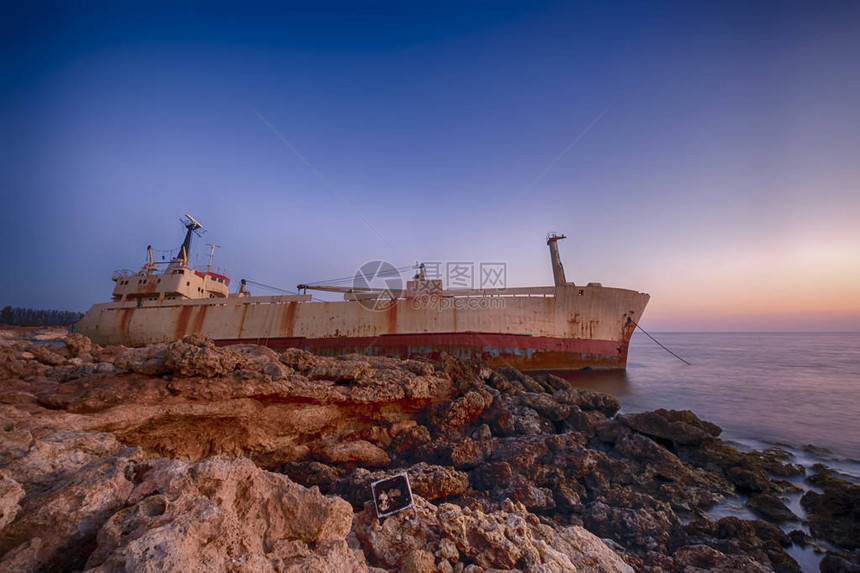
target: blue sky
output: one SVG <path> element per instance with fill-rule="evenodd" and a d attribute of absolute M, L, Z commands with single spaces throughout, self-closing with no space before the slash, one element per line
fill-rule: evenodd
<path fill-rule="evenodd" d="M 209 230 L 196 244 L 201 265 L 211 242 L 221 245 L 215 260 L 233 276 L 293 289 L 294 284 L 350 275 L 365 262 L 380 258 L 399 266 L 421 261 L 506 262 L 510 286 L 552 284 L 544 237 L 550 229 L 569 235 L 560 245 L 569 280 L 638 289 L 653 295 L 642 326 L 655 330 L 859 330 L 860 303 L 860 4 L 853 2 L 778 2 L 310 3 L 109 3 L 83 2 L 8 6 L 0 24 L 0 266 L 0 305 L 83 310 L 110 297 L 112 270 L 143 265 L 146 245 L 169 250 L 181 242 L 180 216 L 189 211 Z"/>

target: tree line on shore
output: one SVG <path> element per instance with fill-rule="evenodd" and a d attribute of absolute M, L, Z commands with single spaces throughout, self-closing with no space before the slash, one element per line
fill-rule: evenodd
<path fill-rule="evenodd" d="M 7 305 L 0 312 L 0 325 L 13 326 L 67 326 L 81 319 L 85 313 L 78 312 L 55 310 L 38 310 L 27 308 L 12 307 Z"/>

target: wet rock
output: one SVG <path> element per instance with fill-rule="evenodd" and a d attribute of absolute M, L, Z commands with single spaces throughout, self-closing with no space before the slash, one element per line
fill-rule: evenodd
<path fill-rule="evenodd" d="M 697 445 L 707 438 L 716 437 L 722 432 L 721 428 L 709 422 L 703 421 L 689 411 L 681 411 L 658 409 L 657 411 L 619 416 L 620 421 L 635 431 L 652 437 L 683 445 Z"/>
<path fill-rule="evenodd" d="M 793 455 L 780 448 L 772 447 L 761 452 L 760 456 L 763 468 L 771 475 L 783 477 L 790 477 L 804 475 L 805 469 L 803 465 L 790 463 L 793 458 Z"/>
<path fill-rule="evenodd" d="M 615 443 L 615 450 L 623 456 L 642 462 L 643 477 L 648 478 L 655 476 L 667 481 L 679 481 L 690 473 L 686 466 L 673 454 L 647 437 L 639 434 L 625 437 Z"/>
<path fill-rule="evenodd" d="M 765 567 L 748 557 L 740 555 L 727 555 L 706 545 L 694 545 L 679 548 L 674 555 L 674 572 L 679 573 L 697 573 L 707 571 L 717 573 L 766 573 L 771 570 Z"/>
<path fill-rule="evenodd" d="M 529 392 L 540 393 L 544 391 L 543 387 L 536 380 L 514 368 L 508 367 L 503 367 L 495 370 L 488 379 L 487 384 L 503 393 L 513 394 L 521 392 Z"/>
<path fill-rule="evenodd" d="M 811 541 L 811 538 L 805 532 L 801 530 L 796 529 L 789 532 L 788 534 L 793 544 L 801 547 L 805 547 L 809 545 Z"/>
<path fill-rule="evenodd" d="M 741 520 L 735 517 L 725 517 L 716 522 L 704 519 L 694 520 L 683 528 L 691 542 L 706 544 L 726 554 L 742 554 L 748 556 L 778 572 L 799 572 L 800 568 L 796 561 L 785 552 L 785 548 L 790 547 L 792 542 L 790 538 L 776 526 L 763 520 Z"/>
<path fill-rule="evenodd" d="M 575 406 L 584 411 L 596 411 L 601 413 L 607 417 L 613 417 L 621 407 L 620 401 L 612 395 L 594 391 L 572 388 L 560 390 L 553 394 L 553 398 L 560 403 Z"/>
<path fill-rule="evenodd" d="M 820 563 L 819 569 L 821 573 L 860 573 L 860 551 L 856 550 L 852 552 L 843 552 L 839 553 L 829 552 L 823 557 Z"/>
<path fill-rule="evenodd" d="M 530 392 L 524 392 L 516 395 L 514 403 L 534 410 L 539 416 L 552 422 L 558 422 L 567 418 L 570 413 L 570 407 L 557 401 L 551 396 L 544 394 L 538 394 Z"/>
<path fill-rule="evenodd" d="M 562 378 L 549 373 L 542 373 L 533 376 L 534 380 L 542 386 L 544 393 L 553 394 L 560 390 L 567 390 L 575 387 L 572 383 Z"/>
<path fill-rule="evenodd" d="M 780 524 L 789 521 L 799 521 L 798 516 L 793 513 L 778 496 L 767 493 L 761 493 L 752 496 L 747 500 L 745 505 L 751 509 L 756 515 L 774 523 Z"/>
<path fill-rule="evenodd" d="M 807 513 L 811 532 L 813 536 L 822 538 L 844 549 L 853 550 L 860 548 L 860 487 L 835 477 L 832 473 L 821 470 L 807 480 L 822 487 L 823 492 L 808 491 L 801 499 L 801 505 Z"/>

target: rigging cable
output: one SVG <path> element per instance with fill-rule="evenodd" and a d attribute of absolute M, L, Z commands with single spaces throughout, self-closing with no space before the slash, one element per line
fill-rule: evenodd
<path fill-rule="evenodd" d="M 413 265 L 408 265 L 404 266 L 398 267 L 391 270 L 391 269 L 380 271 L 371 278 L 380 277 L 387 277 L 402 276 L 403 273 L 409 270 L 417 268 Z M 322 285 L 328 285 L 334 283 L 348 284 L 355 281 L 356 275 L 345 277 L 311 282 L 305 284 Z"/>
<path fill-rule="evenodd" d="M 637 322 L 633 320 L 628 318 L 634 325 L 659 346 L 665 350 L 670 354 L 690 367 L 691 363 L 684 359 L 679 356 L 671 350 L 658 341 L 650 334 L 641 327 Z"/>
<path fill-rule="evenodd" d="M 246 279 L 245 280 L 246 283 L 252 285 L 288 294 L 297 295 L 298 293 L 296 292 L 272 286 L 250 280 Z"/>

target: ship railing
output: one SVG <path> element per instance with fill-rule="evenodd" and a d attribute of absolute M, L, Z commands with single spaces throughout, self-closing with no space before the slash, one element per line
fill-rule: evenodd
<path fill-rule="evenodd" d="M 119 270 L 113 271 L 111 279 L 115 281 L 119 279 L 129 277 L 137 273 L 136 272 L 128 269 L 123 269 Z"/>
<path fill-rule="evenodd" d="M 222 297 L 210 298 L 165 300 L 161 301 L 154 299 L 149 300 L 145 299 L 129 300 L 119 303 L 110 303 L 110 308 L 151 307 L 203 306 L 230 306 L 276 304 L 291 302 L 311 302 L 311 295 L 275 295 L 273 296 L 245 297 Z"/>
<path fill-rule="evenodd" d="M 540 297 L 555 296 L 556 292 L 556 287 L 508 287 L 504 288 L 478 289 L 448 289 L 441 292 L 440 296 L 447 297 L 525 297 L 536 296 Z"/>
<path fill-rule="evenodd" d="M 344 300 L 353 301 L 384 299 L 399 299 L 411 297 L 470 298 L 534 297 L 554 297 L 556 293 L 556 287 L 513 287 L 511 288 L 481 289 L 455 289 L 426 291 L 411 291 L 395 290 L 387 291 L 369 290 L 365 292 L 345 292 Z M 324 289 L 317 287 L 320 291 Z"/>

